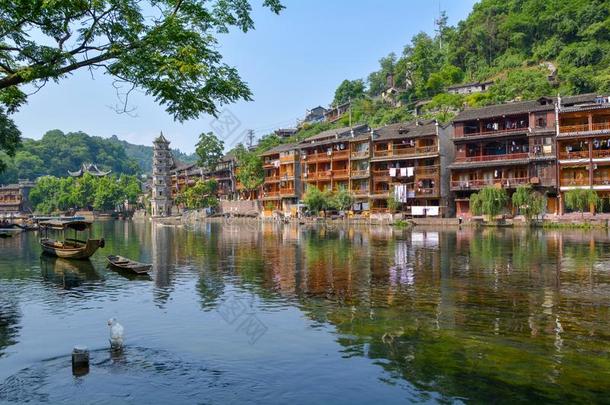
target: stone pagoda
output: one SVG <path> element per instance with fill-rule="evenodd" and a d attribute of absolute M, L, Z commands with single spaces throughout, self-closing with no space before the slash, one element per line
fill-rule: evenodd
<path fill-rule="evenodd" d="M 173 165 L 173 159 L 171 151 L 169 147 L 170 142 L 161 134 L 153 142 L 152 184 L 151 213 L 153 217 L 166 216 L 171 215 L 172 206 L 171 183 L 170 171 Z"/>

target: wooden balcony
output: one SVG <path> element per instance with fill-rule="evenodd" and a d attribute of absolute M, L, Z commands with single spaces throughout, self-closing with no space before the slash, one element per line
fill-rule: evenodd
<path fill-rule="evenodd" d="M 390 175 L 388 170 L 375 170 L 372 172 L 374 181 L 390 181 L 391 179 Z"/>
<path fill-rule="evenodd" d="M 590 186 L 590 183 L 588 173 L 587 174 L 584 178 L 579 179 L 575 179 L 571 178 L 571 179 L 562 178 L 560 181 L 560 185 L 563 186 Z"/>
<path fill-rule="evenodd" d="M 349 150 L 342 150 L 338 151 L 333 151 L 331 155 L 333 160 L 339 160 L 348 159 L 349 157 Z"/>
<path fill-rule="evenodd" d="M 600 158 L 610 158 L 610 149 L 593 149 L 592 153 L 592 157 L 593 159 Z"/>
<path fill-rule="evenodd" d="M 454 136 L 454 139 L 461 139 L 471 137 L 487 136 L 500 135 L 509 135 L 515 133 L 521 133 L 529 131 L 529 126 L 524 127 L 507 129 L 503 129 L 488 131 L 476 132 L 464 134 L 460 136 Z"/>
<path fill-rule="evenodd" d="M 389 190 L 381 190 L 377 189 L 379 190 L 373 190 L 370 195 L 371 197 L 380 198 L 388 198 L 390 193 Z"/>
<path fill-rule="evenodd" d="M 582 132 L 597 131 L 610 130 L 610 122 L 599 122 L 597 123 L 591 123 L 590 125 L 587 123 L 583 124 L 569 125 L 563 125 L 559 127 L 559 133 L 573 133 Z"/>
<path fill-rule="evenodd" d="M 342 169 L 338 170 L 332 170 L 331 173 L 331 177 L 335 179 L 346 178 L 350 177 L 349 176 L 349 170 L 347 169 Z"/>
<path fill-rule="evenodd" d="M 293 188 L 282 188 L 281 190 L 280 188 L 279 194 L 282 196 L 290 196 L 295 195 L 295 189 Z"/>
<path fill-rule="evenodd" d="M 297 159 L 295 158 L 298 156 L 294 155 L 289 156 L 280 157 L 280 159 L 279 159 L 281 164 L 288 164 L 295 163 Z"/>
<path fill-rule="evenodd" d="M 600 186 L 610 186 L 610 178 L 606 177 L 607 178 L 599 177 L 594 177 L 593 181 L 593 185 Z"/>
<path fill-rule="evenodd" d="M 523 178 L 509 178 L 487 179 L 467 180 L 469 181 L 457 180 L 451 180 L 451 190 L 463 190 L 478 189 L 482 188 L 486 186 L 495 186 L 499 185 L 503 188 L 515 188 L 520 185 L 525 185 L 530 183 L 530 179 L 527 177 Z"/>
<path fill-rule="evenodd" d="M 281 193 L 277 190 L 273 190 L 275 191 L 269 191 L 263 192 L 263 197 L 278 197 L 280 194 Z"/>
<path fill-rule="evenodd" d="M 370 154 L 368 150 L 366 151 L 355 151 L 351 152 L 351 158 L 354 159 L 364 159 L 368 158 Z"/>
<path fill-rule="evenodd" d="M 363 170 L 352 170 L 351 172 L 351 176 L 352 178 L 359 177 L 367 177 L 370 175 L 370 171 L 367 169 Z"/>
<path fill-rule="evenodd" d="M 417 187 L 416 189 L 415 187 L 415 196 L 418 197 L 435 197 L 439 196 L 439 188 L 437 187 L 425 188 L 421 187 Z"/>
<path fill-rule="evenodd" d="M 376 158 L 387 157 L 401 157 L 408 156 L 425 155 L 439 152 L 438 151 L 438 146 L 434 145 L 422 147 L 408 147 L 405 145 L 397 145 L 392 147 L 392 149 L 374 150 L 373 156 Z"/>
<path fill-rule="evenodd" d="M 360 188 L 354 189 L 352 190 L 352 194 L 355 196 L 368 196 L 369 192 L 369 188 L 368 187 L 366 188 Z"/>
<path fill-rule="evenodd" d="M 275 182 L 280 181 L 280 176 L 268 176 L 264 178 L 264 182 Z"/>
<path fill-rule="evenodd" d="M 293 180 L 295 176 L 294 177 L 294 173 L 283 173 L 285 174 L 280 174 L 279 178 L 282 180 Z"/>
<path fill-rule="evenodd" d="M 571 152 L 563 151 L 559 153 L 559 159 L 562 160 L 566 160 L 585 159 L 589 159 L 589 152 L 590 151 L 587 150 L 583 151 L 573 151 Z"/>
<path fill-rule="evenodd" d="M 302 178 L 307 181 L 314 180 L 315 182 L 316 178 L 317 180 L 318 174 L 317 172 L 306 172 L 308 173 L 303 173 Z"/>
<path fill-rule="evenodd" d="M 527 153 L 511 153 L 513 154 L 491 155 L 481 155 L 466 157 L 456 157 L 455 160 L 456 163 L 474 162 L 501 161 L 499 160 L 514 160 L 527 159 L 530 155 Z"/>
<path fill-rule="evenodd" d="M 423 177 L 424 176 L 438 176 L 440 172 L 439 169 L 440 169 L 438 165 L 433 165 L 435 166 L 420 166 L 415 168 L 415 174 Z"/>

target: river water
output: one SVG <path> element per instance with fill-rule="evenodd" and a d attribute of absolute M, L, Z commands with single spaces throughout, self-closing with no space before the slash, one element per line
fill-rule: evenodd
<path fill-rule="evenodd" d="M 95 233 L 104 235 L 107 245 L 86 263 L 41 257 L 35 232 L 0 240 L 0 402 L 99 403 L 354 403 L 461 402 L 468 403 L 571 402 L 604 402 L 610 399 L 610 235 L 605 231 L 533 231 L 505 229 L 433 229 L 396 230 L 389 227 L 311 227 L 249 222 L 208 223 L 188 228 L 117 221 L 95 224 Z M 150 277 L 135 277 L 106 268 L 105 254 L 119 254 L 155 265 Z M 85 345 L 92 351 L 89 374 L 73 377 L 69 357 L 74 345 Z M 109 351 L 107 320 L 114 316 L 125 328 L 126 347 L 120 355 Z"/>

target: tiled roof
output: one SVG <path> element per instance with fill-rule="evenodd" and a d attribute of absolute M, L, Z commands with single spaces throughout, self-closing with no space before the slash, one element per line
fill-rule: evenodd
<path fill-rule="evenodd" d="M 298 147 L 298 145 L 294 143 L 290 143 L 286 144 L 281 144 L 270 149 L 260 154 L 260 156 L 268 156 L 273 154 L 277 154 L 283 152 L 295 149 L 299 148 Z"/>
<path fill-rule="evenodd" d="M 342 137 L 350 135 L 352 130 L 353 130 L 355 134 L 360 134 L 364 132 L 368 132 L 369 128 L 367 124 L 363 124 L 353 127 L 346 127 L 334 129 L 327 130 L 306 139 L 301 142 L 301 144 L 311 143 L 312 141 L 316 141 L 323 140 L 329 138 L 333 138 Z"/>
<path fill-rule="evenodd" d="M 519 102 L 512 102 L 494 105 L 478 108 L 472 108 L 466 109 L 458 114 L 453 121 L 458 122 L 496 117 L 507 115 L 521 114 L 533 112 L 554 110 L 557 97 L 542 97 L 536 100 L 531 100 Z M 593 93 L 579 95 L 562 97 L 562 105 L 567 106 L 594 101 L 596 94 Z"/>
<path fill-rule="evenodd" d="M 374 130 L 375 135 L 374 139 L 375 141 L 402 138 L 411 138 L 423 136 L 436 135 L 436 124 L 434 120 L 430 120 L 426 121 L 415 121 L 404 123 L 391 124 Z"/>

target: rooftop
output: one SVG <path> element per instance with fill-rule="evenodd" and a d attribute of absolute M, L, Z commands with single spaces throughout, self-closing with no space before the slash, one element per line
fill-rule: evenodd
<path fill-rule="evenodd" d="M 374 130 L 374 134 L 378 135 L 374 138 L 375 141 L 402 138 L 410 138 L 431 135 L 436 135 L 436 121 L 432 120 L 427 120 L 423 121 L 414 121 L 403 123 L 399 123 L 387 125 Z"/>

